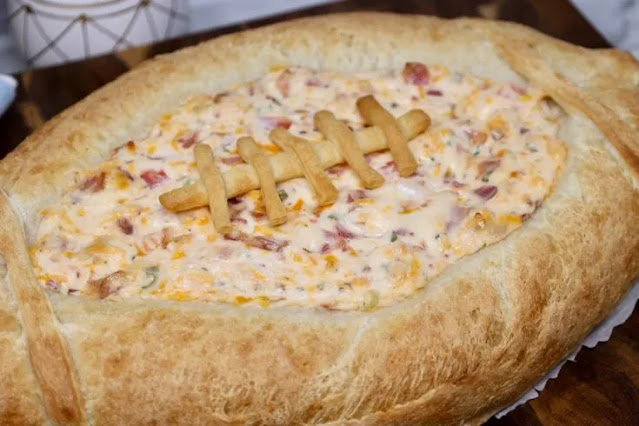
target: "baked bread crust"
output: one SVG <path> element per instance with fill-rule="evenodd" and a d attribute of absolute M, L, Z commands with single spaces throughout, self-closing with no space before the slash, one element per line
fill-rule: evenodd
<path fill-rule="evenodd" d="M 48 418 L 54 422 L 116 424 L 163 422 L 188 423 L 446 423 L 481 422 L 515 399 L 576 346 L 581 339 L 610 312 L 639 273 L 639 138 L 639 64 L 628 54 L 613 50 L 590 50 L 567 44 L 516 24 L 467 19 L 449 21 L 430 17 L 358 13 L 298 20 L 226 36 L 146 62 L 52 119 L 0 162 L 0 250 L 8 267 L 0 286 L 0 382 L 0 423 L 39 423 Z M 263 74 L 271 65 L 287 64 L 329 69 L 354 70 L 399 67 L 408 61 L 435 63 L 499 80 L 527 80 L 547 91 L 568 111 L 559 135 L 568 144 L 568 160 L 553 193 L 526 224 L 503 240 L 457 262 L 411 299 L 373 312 L 329 312 L 291 308 L 268 309 L 148 300 L 100 301 L 45 292 L 35 280 L 25 243 L 33 235 L 39 210 L 59 197 L 62 186 L 80 169 L 97 165 L 121 142 L 142 136 L 156 119 L 192 93 L 213 92 Z"/>

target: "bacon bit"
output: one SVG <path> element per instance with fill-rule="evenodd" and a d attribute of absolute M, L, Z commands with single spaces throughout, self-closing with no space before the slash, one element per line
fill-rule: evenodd
<path fill-rule="evenodd" d="M 415 85 L 419 86 L 423 86 L 428 84 L 430 79 L 430 73 L 428 69 L 424 64 L 416 62 L 407 62 L 402 72 L 402 77 L 406 83 Z"/>
<path fill-rule="evenodd" d="M 277 88 L 283 97 L 288 97 L 290 88 L 290 81 L 292 73 L 288 68 L 279 75 L 277 79 L 275 84 Z"/>
<path fill-rule="evenodd" d="M 252 236 L 240 231 L 225 234 L 224 238 L 228 240 L 241 241 L 249 246 L 275 252 L 280 252 L 290 243 L 287 241 L 281 241 L 274 238 L 259 236 Z"/>
<path fill-rule="evenodd" d="M 475 190 L 474 193 L 485 200 L 488 200 L 494 197 L 498 191 L 498 187 L 491 185 L 487 186 L 483 186 Z"/>
<path fill-rule="evenodd" d="M 220 259 L 229 259 L 233 253 L 233 249 L 227 245 L 225 245 L 218 249 L 217 257 Z"/>
<path fill-rule="evenodd" d="M 230 157 L 226 157 L 221 159 L 221 161 L 225 164 L 230 165 L 235 165 L 244 163 L 240 156 L 232 156 Z"/>
<path fill-rule="evenodd" d="M 126 218 L 122 217 L 117 220 L 117 224 L 123 233 L 127 235 L 131 235 L 133 232 L 133 226 L 130 221 Z"/>
<path fill-rule="evenodd" d="M 352 203 L 356 200 L 369 198 L 367 194 L 364 190 L 360 189 L 357 189 L 357 190 L 350 192 L 347 197 L 347 203 Z"/>
<path fill-rule="evenodd" d="M 244 201 L 243 200 L 236 196 L 228 199 L 228 203 L 231 205 L 235 205 L 240 204 Z"/>
<path fill-rule="evenodd" d="M 106 174 L 103 170 L 101 173 L 90 178 L 86 180 L 80 185 L 80 189 L 84 191 L 89 191 L 95 193 L 100 191 L 105 188 L 105 182 Z"/>
<path fill-rule="evenodd" d="M 194 132 L 187 136 L 181 136 L 179 137 L 177 142 L 183 147 L 181 148 L 187 149 L 191 147 L 197 142 L 198 136 L 197 132 Z"/>
<path fill-rule="evenodd" d="M 501 161 L 498 157 L 497 159 L 491 159 L 480 162 L 477 167 L 478 171 L 478 178 L 483 176 L 487 173 L 492 173 L 501 165 Z"/>
<path fill-rule="evenodd" d="M 459 182 L 455 180 L 454 179 L 451 183 L 452 187 L 456 189 L 460 189 L 465 187 L 466 185 L 466 184 Z"/>
<path fill-rule="evenodd" d="M 336 227 L 337 235 L 342 238 L 346 240 L 354 239 L 356 235 L 348 230 L 338 223 L 337 222 Z"/>
<path fill-rule="evenodd" d="M 315 76 L 310 78 L 306 81 L 306 85 L 310 87 L 321 87 L 326 88 L 324 87 L 329 87 L 329 83 L 322 80 Z"/>
<path fill-rule="evenodd" d="M 397 171 L 396 165 L 394 161 L 391 160 L 386 163 L 385 164 L 385 165 L 381 167 L 382 170 L 389 171 Z"/>
<path fill-rule="evenodd" d="M 511 87 L 514 92 L 520 95 L 524 95 L 527 93 L 526 89 L 515 84 L 511 84 Z"/>
<path fill-rule="evenodd" d="M 285 117 L 276 117 L 262 116 L 264 117 L 257 117 L 265 131 L 270 131 L 277 127 L 282 127 L 287 130 L 291 127 L 292 121 Z"/>
<path fill-rule="evenodd" d="M 466 207 L 463 207 L 456 205 L 451 209 L 449 220 L 445 226 L 447 232 L 449 232 L 457 227 L 469 213 L 470 209 Z"/>
<path fill-rule="evenodd" d="M 443 96 L 443 93 L 439 90 L 431 89 L 426 92 L 428 96 Z"/>
<path fill-rule="evenodd" d="M 214 103 L 216 104 L 220 103 L 223 98 L 229 95 L 229 93 L 227 92 L 221 92 L 223 93 L 216 94 L 213 98 Z"/>
<path fill-rule="evenodd" d="M 486 142 L 488 135 L 484 132 L 472 130 L 473 131 L 466 131 L 467 135 L 473 146 L 476 146 L 484 144 Z"/>
<path fill-rule="evenodd" d="M 88 281 L 89 290 L 96 294 L 102 299 L 103 299 L 119 291 L 124 285 L 127 279 L 125 271 L 119 270 L 101 279 Z"/>
<path fill-rule="evenodd" d="M 413 236 L 414 234 L 413 232 L 406 228 L 398 228 L 393 231 L 395 235 L 400 236 L 405 236 L 410 235 L 408 236 Z"/>
<path fill-rule="evenodd" d="M 59 283 L 52 279 L 48 279 L 46 282 L 46 286 L 53 290 L 58 291 L 60 288 L 61 287 Z"/>
<path fill-rule="evenodd" d="M 139 175 L 147 184 L 151 188 L 156 186 L 163 181 L 168 177 L 163 170 L 146 170 Z"/>

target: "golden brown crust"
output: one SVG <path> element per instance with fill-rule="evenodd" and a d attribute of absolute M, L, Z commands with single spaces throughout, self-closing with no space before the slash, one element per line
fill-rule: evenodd
<path fill-rule="evenodd" d="M 480 421 L 514 400 L 563 357 L 615 306 L 639 271 L 639 195 L 635 189 L 638 145 L 633 137 L 639 124 L 637 101 L 639 65 L 627 55 L 612 50 L 588 50 L 560 42 L 519 25 L 467 19 L 448 21 L 428 17 L 375 14 L 351 14 L 301 20 L 225 37 L 148 62 L 59 115 L 0 163 L 0 183 L 32 235 L 38 210 L 53 200 L 75 170 L 101 162 L 112 148 L 147 131 L 154 119 L 190 94 L 200 91 L 214 91 L 261 74 L 271 65 L 288 64 L 347 70 L 399 67 L 406 61 L 439 62 L 455 69 L 501 80 L 528 79 L 555 97 L 568 111 L 559 135 L 568 143 L 568 161 L 552 195 L 526 224 L 504 240 L 456 263 L 411 299 L 393 306 L 366 313 L 323 312 L 289 308 L 267 309 L 172 302 L 127 300 L 116 302 L 50 295 L 77 376 L 88 420 L 96 424 L 149 423 L 153 422 L 210 423 L 246 422 L 255 423 L 456 423 Z M 26 260 L 7 248 L 21 243 L 22 231 L 4 227 L 1 248 L 9 265 Z M 25 299 L 16 296 L 26 336 L 36 327 L 25 318 Z M 43 409 L 26 403 L 21 406 L 36 420 Z M 1 344 L 3 358 L 17 343 Z M 58 326 L 54 317 L 48 317 L 47 327 Z M 15 216 L 4 213 L 2 223 Z"/>
<path fill-rule="evenodd" d="M 22 225 L 11 207 L 10 202 L 4 193 L 0 193 L 0 252 L 7 261 L 7 277 L 20 310 L 21 320 L 31 365 L 40 385 L 45 407 L 50 419 L 57 423 L 74 424 L 84 424 L 84 406 L 75 377 L 74 368 L 64 340 L 60 332 L 57 320 L 44 290 L 39 284 L 32 268 Z"/>

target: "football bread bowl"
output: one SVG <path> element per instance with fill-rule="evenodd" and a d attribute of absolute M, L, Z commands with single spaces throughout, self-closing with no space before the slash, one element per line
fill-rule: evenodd
<path fill-rule="evenodd" d="M 567 354 L 610 312 L 639 273 L 639 143 L 637 138 L 639 65 L 629 54 L 613 50 L 589 50 L 558 41 L 516 24 L 468 19 L 447 21 L 431 17 L 360 13 L 305 19 L 226 36 L 146 62 L 52 119 L 0 162 L 0 249 L 5 265 L 0 293 L 0 423 L 241 423 L 256 424 L 333 423 L 480 423 L 515 400 Z M 228 203 L 248 207 L 229 219 L 242 233 L 225 237 L 210 225 L 207 207 L 177 214 L 157 197 L 186 183 L 181 193 L 203 188 L 185 178 L 201 173 L 212 164 L 207 152 L 194 153 L 195 138 L 177 138 L 171 160 L 161 155 L 170 144 L 150 146 L 175 119 L 165 116 L 200 95 L 216 96 L 204 109 L 234 122 L 259 110 L 277 111 L 297 99 L 291 122 L 269 120 L 276 134 L 288 126 L 298 139 L 276 143 L 285 151 L 303 136 L 315 140 L 312 108 L 329 110 L 350 125 L 362 148 L 361 132 L 379 132 L 355 117 L 355 100 L 371 91 L 396 116 L 399 132 L 413 102 L 433 119 L 423 136 L 403 132 L 421 166 L 405 174 L 379 153 L 367 158 L 374 173 L 366 193 L 350 172 L 326 171 L 335 185 L 333 213 L 314 207 L 307 211 L 292 196 L 308 201 L 307 182 L 297 178 L 281 184 L 286 224 L 265 231 L 253 174 L 242 186 L 254 190 Z M 441 172 L 425 163 L 443 166 L 441 181 L 455 190 L 446 213 L 459 218 L 444 222 L 447 244 L 439 231 L 433 237 L 447 252 L 427 265 L 422 258 L 412 258 L 406 272 L 394 264 L 363 260 L 356 231 L 342 228 L 354 212 L 373 214 L 387 195 L 389 201 L 414 179 L 428 186 Z M 442 122 L 484 112 L 454 108 L 444 84 L 465 86 L 473 96 L 482 91 L 496 91 L 481 104 L 489 110 L 496 100 L 521 106 L 531 118 L 543 115 L 536 105 L 551 107 L 550 120 L 506 134 L 502 121 L 485 118 L 489 133 L 461 128 L 467 147 L 439 134 Z M 404 226 L 369 235 L 363 245 L 379 240 L 401 250 L 433 247 L 433 241 L 416 242 L 418 231 L 434 228 L 441 202 L 429 199 L 386 216 L 407 218 Z M 66 226 L 91 229 L 102 239 L 102 211 L 126 206 L 137 196 L 152 203 L 133 217 L 120 217 L 111 225 L 135 252 L 93 242 L 77 252 L 62 236 Z M 156 275 L 177 273 L 199 243 L 203 248 L 198 277 L 209 263 L 223 265 L 206 279 L 228 275 L 224 282 L 207 282 L 207 294 L 170 287 L 183 278 L 156 282 Z M 506 187 L 523 196 L 517 217 L 506 215 L 498 233 L 479 238 L 498 202 L 508 202 Z M 298 247 L 307 258 L 323 260 L 283 284 L 262 277 L 285 266 Z M 536 166 L 536 185 L 494 185 L 505 167 L 521 163 Z M 257 170 L 257 144 L 248 140 L 237 156 L 234 136 L 221 163 Z M 144 265 L 138 275 L 151 281 L 127 287 L 134 271 L 100 277 L 121 254 L 129 263 Z M 162 228 L 160 237 L 133 241 L 143 229 L 155 227 L 155 219 L 172 221 L 195 236 L 175 236 Z M 321 234 L 331 241 L 313 246 L 314 238 L 293 239 L 298 230 L 330 223 L 337 231 Z M 482 171 L 462 176 L 438 163 L 444 152 Z M 368 277 L 343 283 L 337 278 L 351 274 L 346 257 Z M 300 93 L 285 88 L 282 75 L 293 84 L 301 74 L 308 87 Z M 220 144 L 199 140 L 197 146 L 224 147 L 226 131 L 215 130 L 208 136 L 221 138 Z M 164 162 L 175 169 L 135 168 L 136 161 Z M 241 287 L 250 262 L 263 268 L 251 274 L 251 289 Z M 492 149 L 508 142 L 512 151 L 527 137 L 519 156 Z M 348 76 L 365 74 L 368 82 L 351 89 Z M 251 133 L 263 149 L 271 149 L 266 138 L 242 128 L 236 134 Z M 263 95 L 269 107 L 257 102 L 245 110 L 232 108 Z M 508 169 L 508 183 L 532 175 Z M 225 257 L 210 261 L 208 248 L 218 246 Z M 99 198 L 126 188 L 129 198 Z M 198 190 L 196 207 L 208 204 L 206 194 Z M 88 174 L 112 166 L 121 174 Z M 430 212 L 422 222 L 409 217 L 417 211 Z M 286 99 L 269 99 L 272 86 Z M 333 139 L 321 121 L 315 114 L 317 127 Z M 326 102 L 314 95 L 333 89 Z M 201 135 L 214 121 L 197 124 Z M 283 174 L 270 159 L 275 179 Z M 331 279 L 315 283 L 318 271 Z M 151 212 L 145 224 L 141 212 Z"/>

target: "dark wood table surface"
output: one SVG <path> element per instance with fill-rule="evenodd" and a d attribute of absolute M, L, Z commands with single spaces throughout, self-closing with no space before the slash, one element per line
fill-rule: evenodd
<path fill-rule="evenodd" d="M 297 17 L 352 10 L 382 10 L 406 13 L 420 13 L 446 17 L 473 16 L 522 22 L 553 36 L 587 47 L 608 47 L 606 42 L 567 0 L 442 0 L 370 1 L 348 0 L 337 3 L 217 30 L 210 31 L 78 62 L 49 68 L 27 71 L 17 75 L 19 84 L 17 100 L 0 120 L 0 156 L 4 156 L 31 132 L 51 117 L 147 58 L 158 54 L 172 51 L 222 34 Z M 615 330 L 611 339 L 593 349 L 582 349 L 575 363 L 566 363 L 557 379 L 550 381 L 540 397 L 520 407 L 501 420 L 491 419 L 488 423 L 492 425 L 563 425 L 567 424 L 584 425 L 596 424 L 639 425 L 639 309 L 635 311 L 627 322 Z"/>

